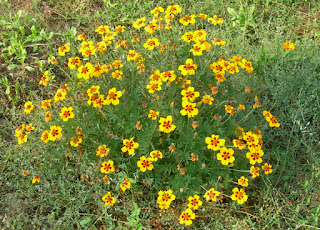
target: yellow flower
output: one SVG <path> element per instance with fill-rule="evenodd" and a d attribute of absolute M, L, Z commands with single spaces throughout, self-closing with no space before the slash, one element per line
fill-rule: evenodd
<path fill-rule="evenodd" d="M 33 111 L 34 107 L 34 106 L 31 101 L 27 101 L 24 106 L 24 113 L 31 113 Z"/>
<path fill-rule="evenodd" d="M 35 175 L 32 180 L 32 184 L 37 183 L 35 182 L 40 183 L 40 175 Z"/>
<path fill-rule="evenodd" d="M 110 172 L 114 172 L 115 170 L 114 166 L 114 162 L 111 160 L 107 161 L 109 162 L 104 162 L 102 163 L 101 172 L 105 174 L 109 174 Z"/>
<path fill-rule="evenodd" d="M 120 80 L 123 74 L 123 72 L 119 70 L 115 70 L 115 71 L 111 73 L 112 77 L 113 78 L 117 78 L 115 79 Z"/>
<path fill-rule="evenodd" d="M 290 50 L 294 50 L 295 48 L 295 44 L 293 43 L 290 42 L 292 41 L 287 41 L 283 43 L 283 49 Z"/>
<path fill-rule="evenodd" d="M 200 96 L 200 93 L 196 91 L 194 91 L 194 87 L 188 86 L 190 87 L 186 87 L 188 88 L 183 90 L 182 89 L 181 94 L 183 97 L 184 98 L 188 99 L 190 102 L 194 102 L 195 99 Z"/>
<path fill-rule="evenodd" d="M 182 103 L 182 107 L 185 108 L 181 110 L 180 113 L 183 117 L 184 116 L 188 115 L 189 118 L 198 115 L 199 110 L 196 108 L 194 107 L 196 107 L 196 103 L 192 103 L 187 100 L 183 100 Z"/>
<path fill-rule="evenodd" d="M 245 192 L 242 188 L 240 190 L 236 187 L 232 190 L 233 194 L 231 195 L 231 199 L 236 201 L 239 203 L 237 204 L 242 204 L 247 201 L 248 197 Z"/>
<path fill-rule="evenodd" d="M 194 75 L 195 73 L 195 69 L 197 69 L 197 65 L 195 64 L 193 64 L 193 60 L 189 58 L 186 61 L 186 65 L 180 65 L 178 69 L 180 70 L 182 75 L 184 76 L 189 75 Z"/>
<path fill-rule="evenodd" d="M 52 99 L 49 100 L 45 100 L 41 102 L 41 108 L 45 110 L 46 112 L 48 109 L 49 106 L 51 110 L 51 105 Z"/>
<path fill-rule="evenodd" d="M 133 27 L 137 29 L 141 29 L 140 28 L 145 26 L 145 23 L 143 23 L 147 20 L 145 19 L 147 18 L 143 17 L 138 19 L 133 23 Z"/>
<path fill-rule="evenodd" d="M 263 153 L 262 149 L 251 149 L 253 150 L 249 150 L 251 151 L 246 153 L 246 158 L 250 159 L 250 162 L 248 162 L 252 165 L 256 165 L 254 164 L 258 163 L 260 164 L 262 162 L 262 158 L 260 158 L 264 155 L 264 151 Z"/>
<path fill-rule="evenodd" d="M 89 62 L 84 65 L 86 66 L 81 65 L 78 69 L 78 73 L 77 76 L 78 78 L 82 78 L 86 80 L 88 80 L 90 77 L 90 75 L 93 71 L 94 73 L 94 68 L 90 62 Z"/>
<path fill-rule="evenodd" d="M 248 187 L 248 179 L 243 176 L 241 176 L 238 180 L 238 182 L 241 186 L 246 187 Z"/>
<path fill-rule="evenodd" d="M 225 148 L 227 147 L 223 147 L 219 149 L 221 150 L 220 151 L 217 155 L 217 160 L 221 161 L 221 164 L 224 165 L 228 165 L 230 163 L 232 164 L 234 162 L 235 158 L 233 155 L 234 154 L 234 150 L 230 148 L 230 149 Z"/>
<path fill-rule="evenodd" d="M 127 139 L 123 140 L 123 145 L 124 145 L 121 149 L 122 152 L 127 152 L 130 154 L 128 155 L 133 155 L 135 151 L 135 148 L 136 150 L 139 146 L 139 144 L 133 141 L 134 137 L 133 137 L 129 140 Z"/>
<path fill-rule="evenodd" d="M 203 102 L 207 104 L 212 105 L 212 101 L 214 101 L 214 100 L 210 95 L 206 95 L 202 97 L 202 102 Z"/>
<path fill-rule="evenodd" d="M 195 219 L 195 212 L 194 214 L 190 208 L 189 208 L 185 210 L 181 213 L 181 214 L 179 218 L 179 222 L 180 224 L 184 224 L 188 226 L 192 224 L 192 219 Z"/>
<path fill-rule="evenodd" d="M 180 19 L 179 21 L 182 25 L 186 26 L 190 24 L 194 24 L 195 22 L 195 17 L 197 17 L 193 14 L 192 13 L 189 17 L 188 15 Z"/>
<path fill-rule="evenodd" d="M 212 16 L 214 17 L 209 17 L 208 20 L 212 22 L 211 23 L 215 25 L 220 24 L 224 23 L 223 22 L 223 19 L 218 17 L 217 16 L 217 15 Z"/>
<path fill-rule="evenodd" d="M 272 167 L 273 166 L 267 163 L 265 163 L 261 168 L 266 172 L 263 172 L 267 175 L 272 173 L 273 172 Z"/>
<path fill-rule="evenodd" d="M 61 138 L 62 136 L 62 132 L 61 134 L 62 128 L 59 126 L 52 126 L 50 127 L 49 140 L 54 141 L 57 139 Z"/>
<path fill-rule="evenodd" d="M 58 55 L 61 56 L 65 56 L 65 53 L 69 52 L 70 48 L 68 43 L 58 48 Z"/>
<path fill-rule="evenodd" d="M 161 91 L 162 87 L 161 88 L 162 83 L 161 79 L 160 81 L 150 81 L 148 85 L 147 84 L 146 89 L 148 89 L 148 92 L 152 94 L 156 91 Z"/>
<path fill-rule="evenodd" d="M 163 154 L 158 150 L 153 150 L 155 151 L 150 152 L 150 156 L 155 163 L 160 157 L 162 159 L 163 158 Z"/>
<path fill-rule="evenodd" d="M 100 25 L 95 31 L 96 33 L 101 34 L 110 33 L 110 31 L 109 26 L 105 25 Z"/>
<path fill-rule="evenodd" d="M 171 14 L 175 15 L 180 13 L 181 11 L 181 7 L 179 5 L 175 4 L 176 5 L 169 5 L 166 10 L 165 13 L 167 15 L 173 15 Z"/>
<path fill-rule="evenodd" d="M 117 91 L 117 89 L 115 88 L 113 88 L 109 90 L 108 93 L 106 100 L 106 104 L 109 105 L 112 103 L 114 105 L 118 105 L 119 103 L 119 98 L 122 97 L 122 93 L 121 91 Z"/>
<path fill-rule="evenodd" d="M 122 191 L 126 191 L 126 190 L 131 188 L 131 183 L 128 179 L 124 178 L 123 177 L 123 181 L 120 185 L 120 189 L 121 187 Z"/>
<path fill-rule="evenodd" d="M 173 191 L 169 189 L 170 190 L 164 191 L 160 190 L 158 193 L 157 203 L 159 204 L 159 208 L 162 209 L 168 209 L 172 201 L 175 200 L 176 196 L 174 194 L 173 196 Z"/>
<path fill-rule="evenodd" d="M 214 188 L 212 188 L 206 192 L 204 196 L 204 199 L 205 197 L 207 201 L 217 201 L 217 198 L 220 194 L 220 192 L 214 190 Z"/>
<path fill-rule="evenodd" d="M 74 118 L 73 108 L 71 107 L 63 107 L 61 110 L 60 115 L 59 113 L 60 118 L 64 121 L 68 121 L 69 118 Z"/>
<path fill-rule="evenodd" d="M 252 178 L 255 178 L 259 176 L 259 170 L 261 170 L 257 167 L 251 166 L 250 171 L 251 175 L 252 173 Z"/>
<path fill-rule="evenodd" d="M 109 192 L 103 196 L 102 199 L 105 203 L 105 206 L 114 206 L 115 203 L 117 199 L 111 196 L 111 192 Z"/>
<path fill-rule="evenodd" d="M 18 137 L 18 144 L 20 145 L 27 142 L 27 135 L 23 133 L 20 133 Z"/>
<path fill-rule="evenodd" d="M 110 150 L 110 149 L 105 146 L 107 145 L 100 145 L 98 148 L 97 152 L 96 150 L 96 156 L 104 157 L 107 156 Z"/>
<path fill-rule="evenodd" d="M 48 122 L 51 120 L 52 120 L 52 116 L 50 112 L 46 112 L 45 115 L 45 121 Z"/>
<path fill-rule="evenodd" d="M 74 57 L 76 58 L 69 58 L 68 65 L 68 66 L 71 70 L 75 70 L 77 66 L 79 67 L 81 66 L 81 62 L 79 57 Z"/>
<path fill-rule="evenodd" d="M 115 27 L 117 33 L 123 33 L 125 29 L 125 26 L 121 25 L 119 25 Z"/>
<path fill-rule="evenodd" d="M 60 100 L 64 100 L 67 94 L 67 91 L 62 89 L 58 89 L 54 97 L 55 103 Z"/>
<path fill-rule="evenodd" d="M 82 34 L 77 35 L 77 40 L 79 41 L 83 41 L 87 40 L 87 37 L 84 33 L 80 33 Z"/>
<path fill-rule="evenodd" d="M 159 112 L 157 111 L 150 110 L 148 116 L 150 118 L 152 118 L 152 120 L 156 120 L 158 115 L 159 115 Z"/>
<path fill-rule="evenodd" d="M 160 44 L 159 40 L 156 38 L 151 38 L 153 39 L 149 39 L 143 44 L 145 45 L 143 45 L 145 49 L 153 50 L 155 46 L 159 46 Z"/>
<path fill-rule="evenodd" d="M 47 86 L 48 83 L 50 79 L 49 75 L 49 71 L 45 71 L 45 72 L 42 77 L 39 83 L 39 85 Z"/>
<path fill-rule="evenodd" d="M 193 196 L 189 196 L 188 201 L 189 201 L 188 206 L 190 208 L 194 208 L 192 209 L 197 210 L 201 205 L 202 207 L 202 201 L 200 199 L 199 195 L 195 195 L 192 197 Z"/>
<path fill-rule="evenodd" d="M 164 9 L 160 6 L 158 7 L 157 7 L 150 11 L 150 14 L 153 14 L 153 16 L 157 16 L 162 12 L 164 12 Z"/>
<path fill-rule="evenodd" d="M 113 65 L 115 69 L 122 68 L 123 66 L 122 61 L 120 60 L 116 60 L 111 64 Z"/>
<path fill-rule="evenodd" d="M 225 140 L 223 139 L 217 139 L 220 137 L 217 135 L 212 134 L 211 137 L 207 137 L 206 136 L 205 141 L 208 145 L 207 146 L 208 149 L 211 149 L 215 151 L 221 150 L 219 149 L 225 145 Z"/>
<path fill-rule="evenodd" d="M 152 170 L 154 166 L 152 165 L 153 159 L 151 157 L 145 158 L 147 157 L 143 156 L 139 158 L 141 159 L 137 162 L 137 165 L 140 169 L 140 171 L 145 172 L 146 170 L 150 170 L 150 171 Z"/>
<path fill-rule="evenodd" d="M 169 133 L 175 130 L 176 126 L 172 124 L 172 116 L 170 115 L 165 118 L 161 117 L 159 120 L 160 125 L 159 126 L 159 130 L 160 132 Z"/>

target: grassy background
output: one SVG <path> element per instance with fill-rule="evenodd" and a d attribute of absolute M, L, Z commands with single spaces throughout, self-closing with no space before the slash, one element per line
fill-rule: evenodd
<path fill-rule="evenodd" d="M 46 96 L 38 87 L 41 61 L 46 61 L 66 39 L 80 32 L 90 32 L 100 24 L 112 24 L 121 23 L 129 28 L 135 19 L 147 14 L 157 5 L 166 6 L 175 3 L 181 5 L 184 14 L 201 12 L 211 15 L 215 14 L 224 19 L 224 33 L 220 35 L 227 41 L 227 50 L 233 50 L 225 56 L 236 54 L 244 56 L 252 62 L 255 69 L 253 78 L 242 80 L 241 85 L 249 84 L 262 102 L 262 106 L 275 112 L 281 128 L 265 137 L 265 148 L 274 153 L 271 161 L 274 166 L 274 173 L 266 180 L 259 180 L 259 186 L 251 193 L 253 198 L 244 209 L 238 209 L 231 205 L 225 204 L 219 209 L 213 210 L 212 215 L 205 214 L 199 218 L 191 228 L 212 229 L 299 229 L 318 228 L 320 211 L 320 138 L 320 102 L 319 98 L 320 72 L 320 3 L 316 1 L 279 0 L 275 1 L 220 1 L 199 1 L 195 4 L 192 0 L 160 1 L 156 4 L 152 1 L 98 0 L 53 1 L 26 0 L 28 1 L 0 1 L 0 49 L 1 55 L 8 52 L 4 49 L 18 41 L 26 51 L 26 59 L 22 65 L 19 61 L 23 54 L 18 51 L 9 56 L 10 62 L 0 56 L 0 74 L 8 79 L 8 84 L 0 83 L 0 147 L 1 151 L 0 172 L 0 227 L 7 229 L 22 229 L 27 225 L 31 228 L 52 228 L 56 229 L 83 228 L 99 229 L 107 226 L 127 229 L 130 222 L 127 217 L 130 216 L 147 228 L 170 229 L 183 228 L 176 222 L 177 216 L 157 210 L 152 201 L 145 200 L 143 211 L 138 215 L 133 215 L 134 206 L 124 206 L 117 216 L 110 217 L 105 213 L 96 213 L 99 205 L 93 202 L 94 186 L 88 192 L 88 186 L 80 182 L 80 171 L 78 178 L 68 178 L 68 165 L 63 168 L 55 168 L 54 163 L 60 158 L 54 158 L 47 163 L 46 182 L 37 187 L 25 182 L 21 171 L 28 164 L 42 164 L 41 160 L 32 159 L 32 148 L 28 145 L 18 146 L 14 137 L 14 129 L 27 119 L 21 108 L 26 100 L 40 101 Z M 243 5 L 246 13 L 233 21 L 227 7 L 237 10 Z M 281 46 L 287 39 L 296 43 L 296 51 L 284 51 Z M 30 37 L 33 25 L 39 35 L 42 28 L 46 34 L 37 39 Z M 57 86 L 66 79 L 58 70 L 55 79 Z M 249 18 L 249 7 L 255 6 L 253 17 Z M 254 22 L 256 26 L 243 26 L 242 22 Z M 20 19 L 15 16 L 19 9 L 22 13 Z M 144 199 L 139 194 L 135 194 L 140 201 Z M 25 28 L 25 34 L 21 32 L 20 27 Z M 60 177 L 52 178 L 53 174 Z M 37 49 L 32 48 L 36 43 Z M 9 85 L 10 92 L 6 93 Z M 12 69 L 12 65 L 19 65 Z M 49 38 L 50 31 L 53 36 Z"/>

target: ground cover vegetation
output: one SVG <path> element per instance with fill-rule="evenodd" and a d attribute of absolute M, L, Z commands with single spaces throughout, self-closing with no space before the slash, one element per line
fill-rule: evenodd
<path fill-rule="evenodd" d="M 1 201 L 0 206 L 1 228 L 19 229 L 28 224 L 29 228 L 138 229 L 265 229 L 274 228 L 317 229 L 319 225 L 319 151 L 320 147 L 319 86 L 320 69 L 319 30 L 320 4 L 316 1 L 200 1 L 196 3 L 188 0 L 151 2 L 139 1 L 48 1 L 0 1 L 1 97 L 0 118 L 1 176 Z"/>

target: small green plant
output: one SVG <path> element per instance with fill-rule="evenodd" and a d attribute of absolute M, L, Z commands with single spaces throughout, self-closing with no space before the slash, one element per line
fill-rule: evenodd
<path fill-rule="evenodd" d="M 49 41 L 53 36 L 53 31 L 48 34 L 42 28 L 39 32 L 35 25 L 37 24 L 36 19 L 32 18 L 28 15 L 23 17 L 20 9 L 15 16 L 9 15 L 9 17 L 5 16 L 1 16 L 0 20 L 0 24 L 4 29 L 0 33 L 4 37 L 0 45 L 3 47 L 2 52 L 3 50 L 2 56 L 6 61 L 8 65 L 9 70 L 13 69 L 17 67 L 23 67 L 29 71 L 34 72 L 35 70 L 34 68 L 25 64 L 26 60 L 30 54 L 30 52 L 35 52 L 39 50 L 39 46 L 45 46 L 46 44 L 38 42 Z M 31 26 L 28 26 L 23 20 L 25 17 Z"/>
<path fill-rule="evenodd" d="M 0 84 L 4 85 L 6 89 L 5 92 L 9 99 L 14 105 L 18 102 L 20 98 L 19 91 L 19 82 L 16 82 L 15 85 L 11 85 L 8 80 L 6 76 L 2 76 L 2 79 L 0 79 Z M 11 92 L 13 87 L 15 93 L 14 97 L 12 97 Z"/>
<path fill-rule="evenodd" d="M 249 28 L 247 27 L 256 27 L 256 25 L 254 15 L 255 5 L 247 6 L 242 6 L 242 4 L 238 11 L 235 10 L 235 9 L 228 7 L 227 12 L 233 17 L 229 20 L 233 21 L 233 26 L 236 27 L 240 27 L 241 30 L 245 31 Z"/>

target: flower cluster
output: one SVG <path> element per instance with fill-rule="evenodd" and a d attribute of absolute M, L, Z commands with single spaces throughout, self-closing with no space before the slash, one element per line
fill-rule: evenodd
<path fill-rule="evenodd" d="M 267 111 L 263 111 L 263 115 L 269 124 L 270 127 L 280 127 L 280 123 L 277 121 L 276 117 L 274 117 L 271 113 Z"/>

